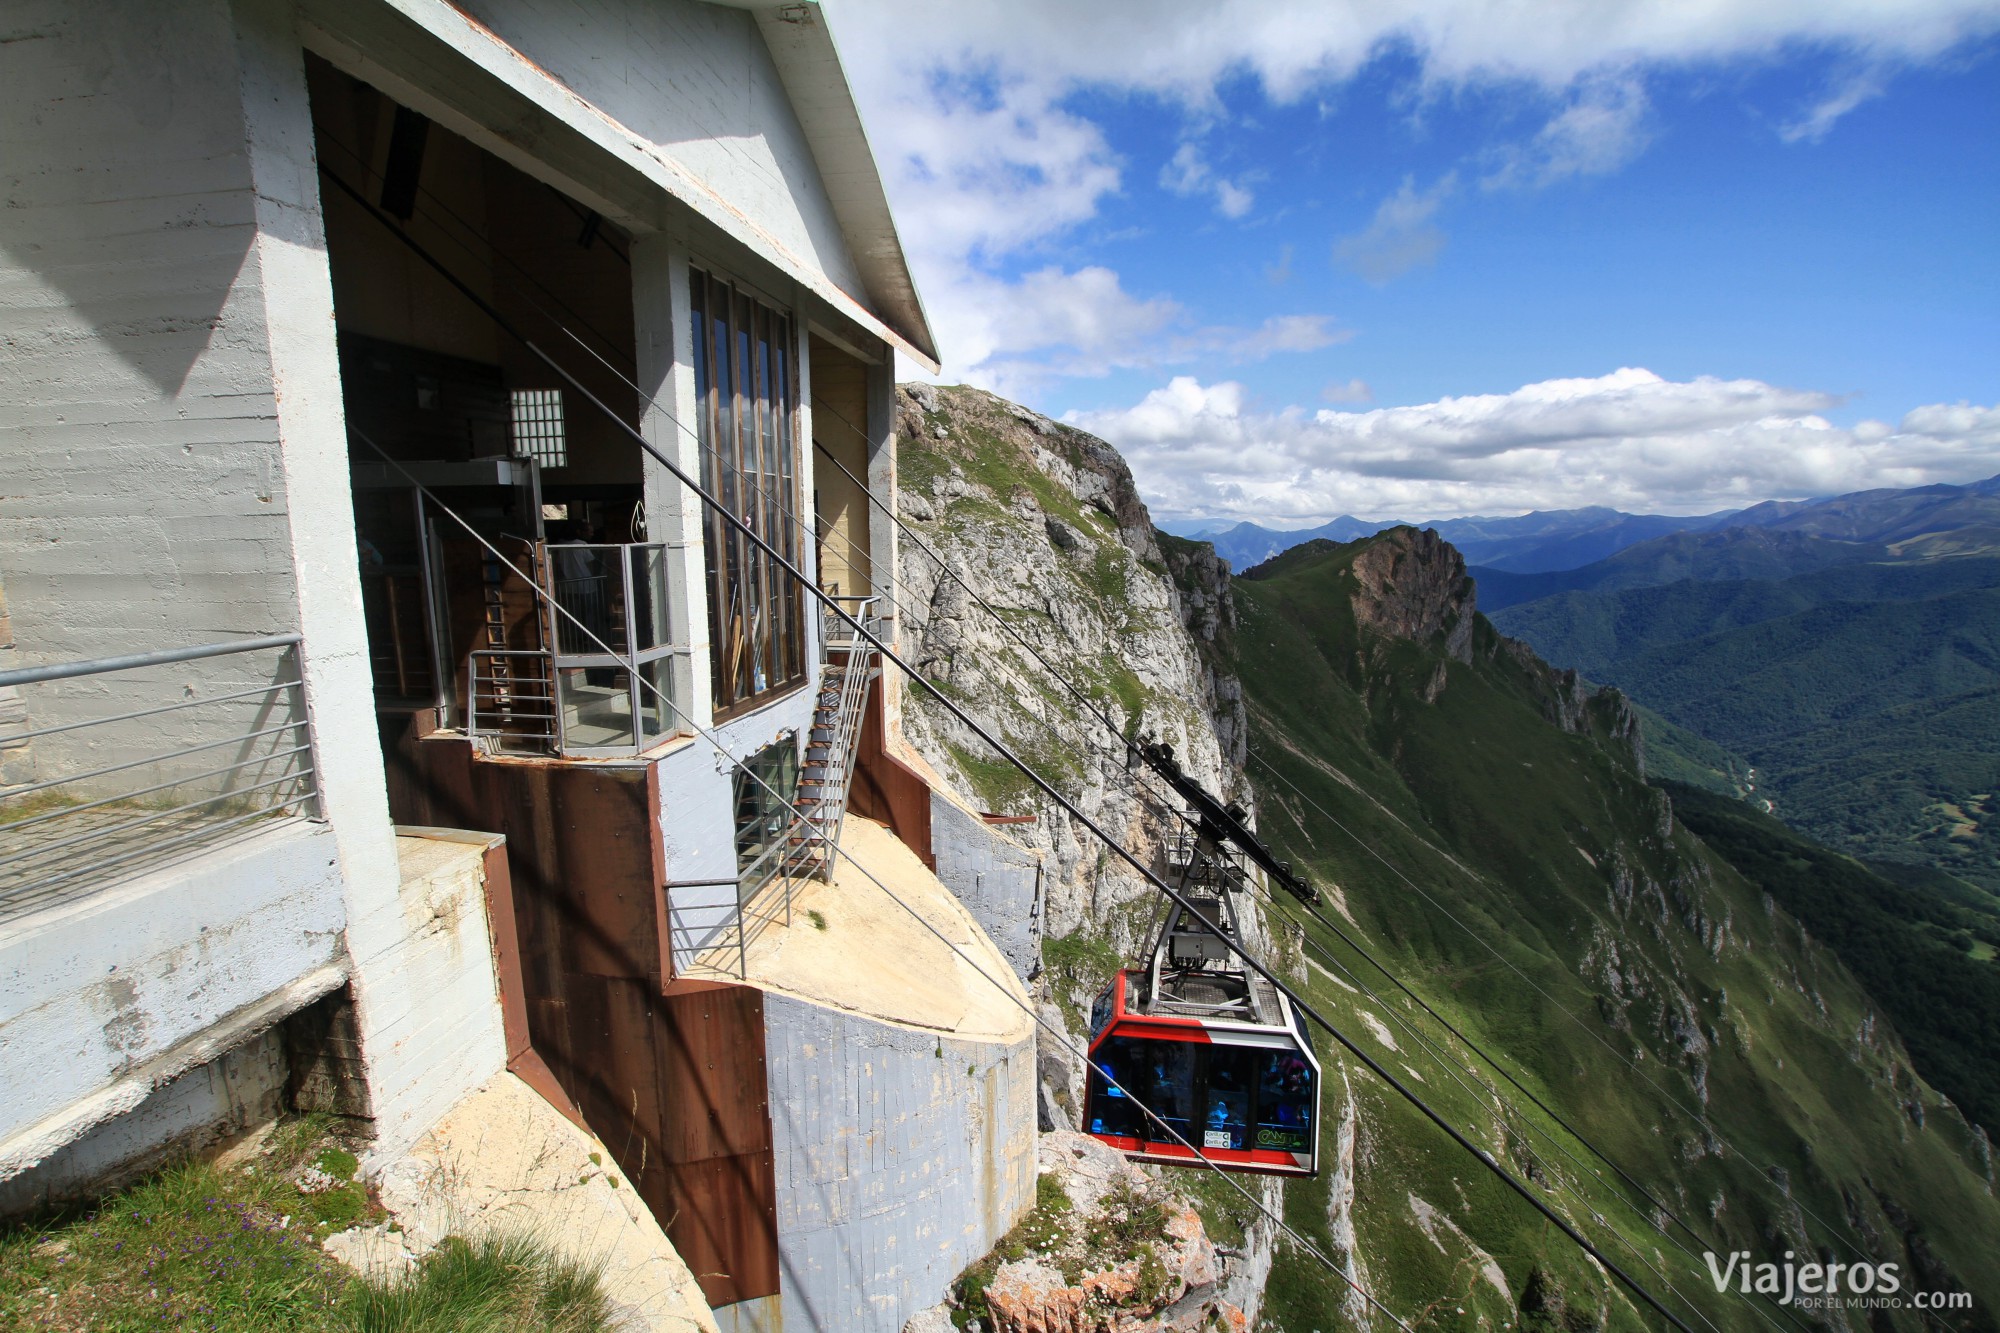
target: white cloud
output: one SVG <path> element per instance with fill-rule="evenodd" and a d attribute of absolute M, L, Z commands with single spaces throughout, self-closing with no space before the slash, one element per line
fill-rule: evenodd
<path fill-rule="evenodd" d="M 1305 523 L 1345 513 L 1418 517 L 1605 504 L 1630 510 L 1704 512 L 1776 497 L 1804 497 L 1878 486 L 1904 487 L 2000 473 L 2000 408 L 1965 405 L 1920 407 L 1895 424 L 1871 421 L 1839 428 L 1822 415 L 1841 401 L 1835 395 L 1744 380 L 1669 381 L 1643 369 L 1626 368 L 1600 377 L 1543 381 L 1514 391 L 1363 411 L 1255 410 L 1233 381 L 1206 385 L 1182 375 L 1128 409 L 1071 414 L 1066 419 L 1109 440 L 1123 451 L 1156 512 Z"/>
<path fill-rule="evenodd" d="M 1366 404 L 1375 401 L 1371 385 L 1359 378 L 1353 378 L 1343 382 L 1330 383 L 1322 388 L 1320 396 L 1324 402 L 1339 405 Z"/>
<path fill-rule="evenodd" d="M 1574 91 L 1563 108 L 1531 139 L 1502 151 L 1501 166 L 1482 182 L 1488 187 L 1543 187 L 1571 176 L 1607 174 L 1625 165 L 1643 151 L 1650 137 L 1645 127 L 1649 103 L 1642 83 L 1635 74 L 1625 73 L 1586 81 Z"/>
<path fill-rule="evenodd" d="M 1662 4 L 1655 0 L 1544 0 L 1530 11 L 1485 0 L 1405 0 L 1397 5 L 1273 4 L 1266 0 L 1157 0 L 1141 14 L 1121 5 L 1080 5 L 1071 0 L 843 0 L 835 11 L 844 49 L 851 60 L 862 45 L 879 46 L 883 59 L 907 81 L 913 71 L 994 60 L 1047 81 L 1142 90 L 1208 107 L 1220 79 L 1250 73 L 1278 99 L 1291 100 L 1354 72 L 1386 43 L 1405 43 L 1422 58 L 1428 76 L 1439 80 L 1524 79 L 1559 89 L 1588 74 L 1645 62 L 1686 62 L 1766 56 L 1795 45 L 1846 48 L 1885 57 L 1924 60 L 1966 38 L 2000 29 L 2000 9 L 1990 0 L 1707 0 L 1699 4 Z"/>
<path fill-rule="evenodd" d="M 1451 172 L 1424 191 L 1416 190 L 1413 179 L 1406 177 L 1398 191 L 1380 203 L 1368 229 L 1335 242 L 1335 261 L 1349 267 L 1369 282 L 1379 286 L 1416 267 L 1432 263 L 1445 244 L 1445 233 L 1431 221 L 1442 202 L 1456 190 L 1457 176 Z"/>
<path fill-rule="evenodd" d="M 1071 271 L 1049 266 L 1010 282 L 972 273 L 963 274 L 951 292 L 953 308 L 964 312 L 954 327 L 966 357 L 980 368 L 980 382 L 1010 396 L 1031 395 L 1055 376 L 1099 376 L 1121 368 L 1174 366 L 1201 359 L 1240 365 L 1280 354 L 1312 351 L 1345 341 L 1353 335 L 1328 316 L 1312 314 L 1274 316 L 1253 327 L 1197 325 L 1179 302 L 1165 296 L 1139 297 L 1126 290 L 1118 274 L 1099 265 Z"/>
<path fill-rule="evenodd" d="M 1237 219 L 1247 214 L 1254 204 L 1254 195 L 1245 184 L 1217 176 L 1209 166 L 1199 146 L 1192 141 L 1182 143 L 1176 153 L 1162 169 L 1159 178 L 1160 185 L 1171 192 L 1185 196 L 1214 194 L 1218 211 L 1228 218 Z"/>
<path fill-rule="evenodd" d="M 1850 74 L 1839 82 L 1822 98 L 1795 120 L 1779 129 L 1779 137 L 1788 143 L 1821 141 L 1839 120 L 1862 104 L 1882 94 L 1886 86 L 1886 74 L 1880 67 L 1871 66 Z"/>
<path fill-rule="evenodd" d="M 964 303 L 994 301 L 998 279 L 1095 216 L 1103 198 L 1124 187 L 1123 164 L 1100 130 L 1070 99 L 1080 90 L 1156 96 L 1181 105 L 1194 123 L 1214 121 L 1222 81 L 1248 77 L 1282 103 L 1337 86 L 1387 47 L 1413 52 L 1426 87 L 1512 86 L 1558 106 L 1539 134 L 1503 155 L 1496 176 L 1524 185 L 1617 168 L 1646 142 L 1643 73 L 1651 66 L 1764 58 L 1800 48 L 1882 69 L 1932 58 L 1968 38 L 2000 30 L 2000 0 L 1715 0 L 1679 5 L 1647 0 L 1546 0 L 1526 20 L 1520 7 L 1481 0 L 1407 0 L 1399 5 L 1273 4 L 1266 0 L 1158 0 L 1141 15 L 1122 5 L 1078 5 L 1071 0 L 831 0 L 836 32 L 895 205 L 898 223 L 949 361 L 947 376 L 994 384 L 987 368 L 1024 351 L 993 340 L 1010 322 Z M 1355 259 L 1379 274 L 1435 256 L 1444 235 L 1426 221 L 1375 238 Z M 1197 153 L 1162 178 L 1212 195 L 1224 217 L 1244 217 L 1255 204 L 1248 180 L 1218 178 Z M 1802 116 L 1796 138 L 1819 133 L 1863 95 L 1848 88 Z M 1047 375 L 1067 372 L 1059 354 L 1042 367 Z"/>

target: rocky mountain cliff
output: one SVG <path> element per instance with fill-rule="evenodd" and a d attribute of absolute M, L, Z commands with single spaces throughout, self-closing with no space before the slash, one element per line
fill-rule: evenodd
<path fill-rule="evenodd" d="M 1401 528 L 1352 544 L 1311 543 L 1234 580 L 1210 548 L 1155 532 L 1121 460 L 1101 442 L 976 390 L 911 388 L 901 397 L 903 511 L 1004 620 L 1088 697 L 1074 698 L 909 542 L 901 553 L 906 638 L 937 679 L 1128 844 L 1155 855 L 1169 808 L 1126 768 L 1121 735 L 1157 735 L 1211 788 L 1258 806 L 1265 834 L 1305 867 L 1327 895 L 1323 922 L 1276 903 L 1256 912 L 1257 947 L 1340 1029 L 1697 1325 L 1743 1329 L 1789 1319 L 1712 1288 L 1703 1249 L 1897 1262 L 1909 1289 L 1974 1291 L 1982 1305 L 1945 1317 L 1952 1327 L 1992 1327 L 1991 1239 L 2000 1229 L 1986 1139 L 1914 1073 L 1894 1032 L 1841 964 L 1677 822 L 1665 794 L 1647 785 L 1635 713 L 1622 697 L 1552 668 L 1479 616 L 1462 559 L 1433 533 Z M 1331 1273 L 1206 1173 L 1173 1171 L 1158 1184 L 1193 1202 L 1220 1262 L 1211 1285 L 1183 1282 L 1168 1304 L 1084 1302 L 1053 1323 L 977 1301 L 989 1328 L 1192 1328 L 1235 1311 L 1269 1329 L 1388 1328 L 1357 1286 L 1415 1325 L 1581 1330 L 1655 1325 L 1657 1319 L 1355 1060 L 1326 1044 L 1320 1178 L 1255 1188 L 1343 1272 Z M 1095 989 L 1144 945 L 1155 909 L 1150 893 L 933 704 L 912 695 L 906 730 L 931 763 L 981 808 L 1034 819 L 1011 829 L 1049 865 L 1041 996 L 1073 1034 Z M 980 1291 L 1101 1290 L 1023 1251 L 979 1276 Z M 1813 1321 L 1840 1330 L 1920 1326 L 1914 1310 L 1813 1310 Z M 1051 1046 L 1043 1063 L 1051 1124 L 1076 1107 L 1076 1069 Z M 1405 996 L 1332 928 L 1337 926 L 1409 986 Z M 1430 1015 L 1440 1015 L 1499 1062 L 1492 1066 Z"/>

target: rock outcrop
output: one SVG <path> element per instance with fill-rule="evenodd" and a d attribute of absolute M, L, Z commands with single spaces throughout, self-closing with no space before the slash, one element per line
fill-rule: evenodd
<path fill-rule="evenodd" d="M 909 384 L 898 393 L 901 512 L 968 586 L 946 575 L 915 541 L 900 544 L 898 601 L 905 644 L 922 669 L 1156 872 L 1179 799 L 1132 769 L 1128 741 L 1144 737 L 1171 743 L 1184 770 L 1223 797 L 1251 802 L 1242 771 L 1249 729 L 1241 688 L 1220 664 L 1236 626 L 1228 567 L 1207 547 L 1157 532 L 1122 459 L 1104 442 L 977 389 Z M 1044 874 L 1042 1017 L 1066 1036 L 1040 1044 L 1041 1125 L 1057 1131 L 1076 1124 L 1084 1082 L 1074 1054 L 1091 1000 L 1115 967 L 1139 955 L 1150 941 L 1159 899 L 1147 883 L 988 749 L 933 698 L 912 690 L 904 700 L 904 733 L 930 766 L 980 809 L 1033 820 L 1008 826 L 1008 834 L 1042 857 Z M 1143 1272 L 1125 1260 L 1094 1271 L 1094 1286 L 1065 1279 L 1031 1256 L 1005 1265 L 993 1280 L 1011 1329 L 1207 1327 L 1156 1313 L 1132 1323 L 1162 1264 L 1175 1302 L 1224 1278 L 1269 1267 L 1272 1229 L 1259 1225 L 1235 1262 L 1222 1264 L 1206 1241 L 1158 1245 Z M 1263 949 L 1263 925 L 1253 906 L 1245 932 Z M 1246 1182 L 1268 1205 L 1278 1198 L 1270 1182 Z"/>
<path fill-rule="evenodd" d="M 1423 644 L 1441 639 L 1445 654 L 1461 663 L 1470 663 L 1477 597 L 1460 553 L 1433 530 L 1398 527 L 1379 535 L 1356 555 L 1351 565 L 1357 586 L 1351 597 L 1356 623 L 1374 632 Z"/>
<path fill-rule="evenodd" d="M 1203 1333 L 1209 1329 L 1247 1329 L 1244 1311 L 1215 1294 L 1223 1265 L 1196 1212 L 1147 1175 L 1095 1139 L 1079 1134 L 1055 1133 L 1043 1136 L 1044 1197 L 1066 1201 L 1068 1208 L 1044 1206 L 1030 1221 L 1032 1251 L 999 1264 L 982 1292 L 991 1333 Z"/>

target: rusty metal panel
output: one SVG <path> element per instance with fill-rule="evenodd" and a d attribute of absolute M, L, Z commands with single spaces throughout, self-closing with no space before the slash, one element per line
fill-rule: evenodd
<path fill-rule="evenodd" d="M 770 1146 L 763 995 L 753 988 L 731 986 L 664 996 L 661 1002 L 670 1017 L 663 1054 L 662 1093 L 673 1112 L 662 1149 L 669 1161 L 684 1162 L 750 1153 Z"/>
<path fill-rule="evenodd" d="M 780 1290 L 775 1211 L 775 1174 L 771 1150 L 756 1153 L 683 1164 L 670 1170 L 671 1187 L 664 1206 L 669 1236 L 698 1282 L 709 1305 L 714 1308 L 777 1294 Z"/>
<path fill-rule="evenodd" d="M 850 812 L 881 821 L 934 872 L 937 866 L 932 844 L 930 787 L 921 774 L 886 751 L 882 683 L 879 678 L 872 683 L 857 750 L 856 769 L 848 803 Z"/>
<path fill-rule="evenodd" d="M 668 1162 L 669 1189 L 663 1216 L 673 1218 L 667 1229 L 713 1306 L 774 1294 L 779 1290 L 774 1171 L 765 1062 L 764 996 L 752 987 L 723 986 L 678 991 L 657 998 L 668 1019 L 661 1085 L 662 1102 L 667 1112 L 661 1149 Z"/>
<path fill-rule="evenodd" d="M 391 806 L 399 820 L 505 833 L 520 996 L 530 1040 L 522 1077 L 549 1072 L 559 1095 L 573 1102 L 691 1266 L 712 1306 L 773 1295 L 779 1290 L 774 1173 L 766 1072 L 763 995 L 752 988 L 675 981 L 663 975 L 660 915 L 664 862 L 658 843 L 658 778 L 648 769 L 479 759 L 462 739 L 385 734 L 385 753 L 399 771 Z"/>

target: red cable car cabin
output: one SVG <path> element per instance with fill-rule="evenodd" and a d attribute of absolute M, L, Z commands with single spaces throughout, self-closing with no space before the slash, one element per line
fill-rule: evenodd
<path fill-rule="evenodd" d="M 1315 1176 L 1321 1069 L 1300 1016 L 1274 985 L 1246 973 L 1214 971 L 1167 972 L 1157 968 L 1118 972 L 1093 1006 L 1084 1124 L 1087 1133 L 1136 1160 L 1183 1165 L 1204 1161 L 1226 1170 L 1268 1174 Z"/>

